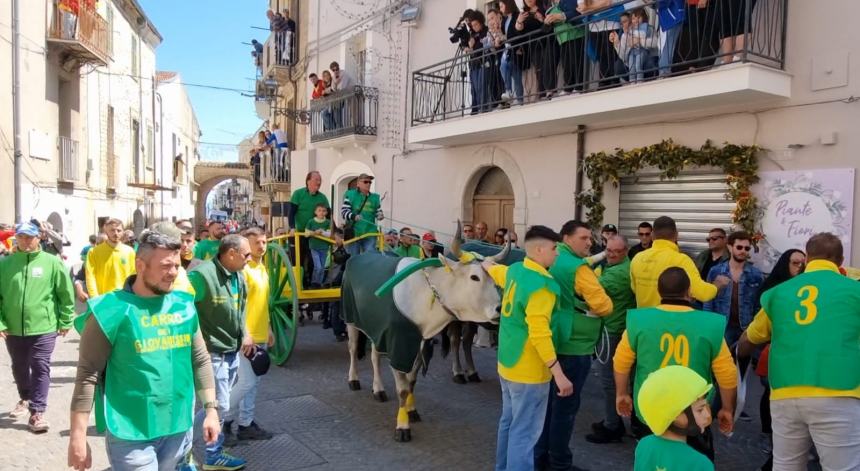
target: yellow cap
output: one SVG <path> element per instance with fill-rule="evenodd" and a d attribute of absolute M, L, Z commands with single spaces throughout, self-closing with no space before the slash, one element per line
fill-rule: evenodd
<path fill-rule="evenodd" d="M 638 393 L 637 405 L 646 423 L 654 434 L 661 435 L 684 410 L 699 398 L 711 391 L 712 386 L 694 371 L 689 368 L 678 365 L 672 365 L 658 370 L 650 374 L 643 383 Z"/>

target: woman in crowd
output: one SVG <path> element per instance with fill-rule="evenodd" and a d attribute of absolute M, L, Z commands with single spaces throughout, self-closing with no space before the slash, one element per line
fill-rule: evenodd
<path fill-rule="evenodd" d="M 790 249 L 782 254 L 769 275 L 762 284 L 759 295 L 776 286 L 798 275 L 804 271 L 806 260 L 806 256 L 803 251 L 796 249 Z M 770 348 L 769 343 L 761 353 L 757 367 L 755 372 L 761 377 L 765 388 L 759 404 L 762 433 L 771 438 L 772 432 L 770 406 L 770 387 L 767 380 L 768 368 L 768 356 Z M 773 453 L 771 444 L 769 448 L 769 458 L 767 462 L 761 469 L 769 471 L 772 467 Z"/>
<path fill-rule="evenodd" d="M 528 103 L 536 101 L 542 95 L 544 90 L 541 82 L 543 61 L 545 39 L 538 39 L 538 31 L 542 29 L 544 18 L 544 9 L 540 0 L 524 0 L 524 6 L 517 18 L 515 25 L 517 36 L 525 36 L 521 39 L 524 44 L 520 47 L 523 52 L 521 67 L 525 101 Z"/>
<path fill-rule="evenodd" d="M 499 5 L 502 16 L 502 32 L 508 39 L 504 46 L 505 48 L 501 58 L 501 71 L 505 87 L 505 91 L 502 96 L 502 100 L 511 100 L 515 98 L 518 104 L 523 104 L 523 88 L 522 63 L 521 58 L 525 52 L 521 48 L 517 48 L 515 42 L 511 39 L 517 35 L 516 24 L 520 12 L 515 0 L 501 0 Z"/>

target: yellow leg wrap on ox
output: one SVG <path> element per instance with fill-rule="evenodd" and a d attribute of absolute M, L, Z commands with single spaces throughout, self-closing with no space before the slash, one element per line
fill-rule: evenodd
<path fill-rule="evenodd" d="M 414 411 L 415 407 L 414 402 L 415 404 L 414 395 L 410 392 L 407 397 L 405 402 L 405 406 L 407 411 Z"/>
<path fill-rule="evenodd" d="M 401 407 L 398 409 L 397 420 L 397 429 L 405 429 L 409 428 L 409 424 L 408 413 L 405 407 Z"/>

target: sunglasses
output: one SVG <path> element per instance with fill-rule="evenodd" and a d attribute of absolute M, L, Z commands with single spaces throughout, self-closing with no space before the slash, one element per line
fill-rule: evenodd
<path fill-rule="evenodd" d="M 706 239 L 705 240 L 709 242 L 712 241 L 716 241 L 720 239 L 724 238 L 724 236 L 716 236 L 712 237 L 706 237 Z"/>
<path fill-rule="evenodd" d="M 369 180 L 363 180 L 359 182 L 365 184 L 369 184 L 373 181 Z"/>
<path fill-rule="evenodd" d="M 639 232 L 638 235 L 639 237 L 650 236 L 651 234 L 651 232 Z"/>
<path fill-rule="evenodd" d="M 737 250 L 743 250 L 748 252 L 750 251 L 752 247 L 750 246 L 735 245 L 734 248 Z"/>

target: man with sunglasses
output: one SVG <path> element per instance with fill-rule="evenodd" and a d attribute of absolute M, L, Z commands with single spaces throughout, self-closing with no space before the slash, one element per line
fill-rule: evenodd
<path fill-rule="evenodd" d="M 652 237 L 653 227 L 649 222 L 643 222 L 639 224 L 637 233 L 640 243 L 630 248 L 628 255 L 629 259 L 633 259 L 635 255 L 646 250 L 651 247 L 653 239 Z"/>
<path fill-rule="evenodd" d="M 706 278 L 711 268 L 716 265 L 729 259 L 729 252 L 727 249 L 726 236 L 726 231 L 721 228 L 714 228 L 709 231 L 709 235 L 705 238 L 708 245 L 708 249 L 702 251 L 695 257 L 694 261 L 702 279 Z"/>
<path fill-rule="evenodd" d="M 249 240 L 239 234 L 230 234 L 222 238 L 216 257 L 197 266 L 187 274 L 195 293 L 194 301 L 198 313 L 200 328 L 210 357 L 215 379 L 215 386 L 218 414 L 223 429 L 223 420 L 229 410 L 231 389 L 238 379 L 239 360 L 238 354 L 251 355 L 256 348 L 252 337 L 245 327 L 247 291 L 246 281 L 241 273 L 251 258 L 251 250 Z M 238 470 L 245 466 L 246 461 L 223 452 L 225 434 L 220 432 L 216 442 L 207 444 L 203 470 Z M 202 418 L 202 411 L 198 411 L 198 420 Z"/>
<path fill-rule="evenodd" d="M 719 313 L 726 317 L 728 321 L 725 334 L 726 343 L 731 347 L 739 340 L 741 334 L 747 327 L 759 310 L 759 291 L 764 278 L 763 273 L 749 262 L 752 245 L 752 238 L 748 233 L 741 231 L 731 233 L 728 237 L 728 242 L 730 258 L 712 267 L 706 277 L 706 281 L 717 286 L 718 292 L 715 298 L 704 303 L 704 310 Z"/>
<path fill-rule="evenodd" d="M 341 209 L 341 215 L 347 226 L 351 228 L 353 233 L 349 234 L 348 238 L 358 238 L 364 235 L 379 232 L 376 222 L 384 217 L 381 206 L 381 199 L 379 195 L 370 191 L 371 185 L 374 177 L 363 172 L 357 179 L 356 188 L 346 191 Z M 348 252 L 353 255 L 376 249 L 377 237 L 367 237 L 356 241 L 347 247 Z"/>

